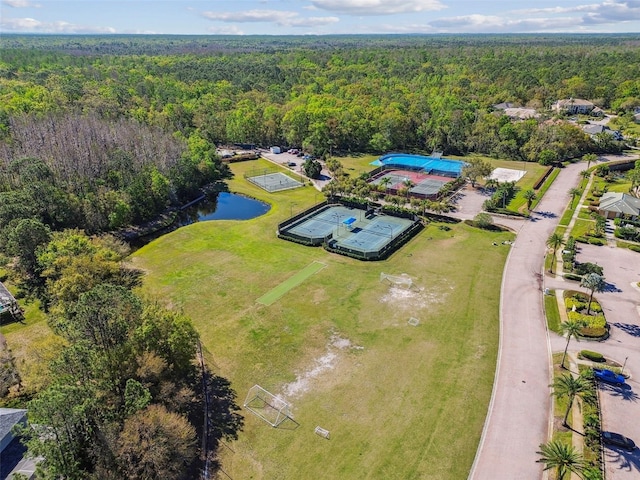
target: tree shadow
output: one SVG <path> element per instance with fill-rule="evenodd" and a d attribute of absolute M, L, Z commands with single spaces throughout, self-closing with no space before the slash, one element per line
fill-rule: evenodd
<path fill-rule="evenodd" d="M 640 337 L 640 326 L 632 324 L 621 323 L 619 322 L 614 322 L 616 323 L 611 323 L 611 325 L 617 328 L 618 328 L 628 334 L 635 337 Z"/>
<path fill-rule="evenodd" d="M 623 291 L 615 285 L 615 284 L 607 282 L 605 282 L 605 286 L 603 290 L 603 292 L 612 293 L 619 293 Z"/>
<path fill-rule="evenodd" d="M 633 402 L 637 402 L 640 397 L 633 391 L 631 386 L 626 384 L 620 386 L 616 386 L 609 384 L 604 383 L 600 383 L 600 387 L 601 391 L 608 393 L 610 396 L 619 398 L 625 401 Z"/>
<path fill-rule="evenodd" d="M 640 451 L 637 447 L 634 451 L 627 451 L 615 446 L 605 445 L 604 452 L 605 462 L 613 466 L 619 470 L 640 472 Z"/>
<path fill-rule="evenodd" d="M 553 213 L 555 212 L 543 211 L 534 211 L 531 213 L 535 213 L 545 218 L 557 218 L 557 214 Z"/>

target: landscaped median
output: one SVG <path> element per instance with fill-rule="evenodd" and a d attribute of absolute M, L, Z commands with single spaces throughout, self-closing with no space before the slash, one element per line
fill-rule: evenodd
<path fill-rule="evenodd" d="M 571 355 L 568 369 L 562 367 L 563 353 L 553 354 L 553 367 L 554 379 L 553 383 L 554 409 L 552 440 L 546 444 L 541 445 L 541 462 L 545 463 L 548 469 L 553 469 L 556 474 L 549 477 L 554 480 L 564 477 L 558 474 L 558 462 L 561 456 L 567 472 L 571 471 L 591 480 L 600 480 L 604 478 L 601 442 L 601 433 L 600 410 L 596 384 L 592 368 Z"/>

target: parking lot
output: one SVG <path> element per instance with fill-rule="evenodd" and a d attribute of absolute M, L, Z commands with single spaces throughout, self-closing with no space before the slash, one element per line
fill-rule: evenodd
<path fill-rule="evenodd" d="M 624 372 L 630 374 L 627 387 L 620 387 L 603 383 L 599 386 L 602 411 L 602 429 L 622 434 L 640 444 L 640 353 L 640 288 L 634 285 L 640 280 L 640 254 L 629 250 L 615 247 L 580 244 L 580 250 L 577 257 L 577 261 L 596 263 L 603 267 L 603 273 L 607 283 L 607 288 L 605 292 L 595 294 L 602 305 L 608 322 L 611 326 L 611 337 L 603 342 L 589 342 L 573 343 L 571 348 L 576 350 L 585 349 L 595 350 L 624 366 Z M 640 478 L 640 449 L 630 452 L 616 447 L 605 447 L 606 476 L 607 480 L 628 480 Z M 585 290 L 576 282 L 548 279 L 546 286 L 553 288 Z M 553 351 L 562 351 L 567 340 L 554 334 L 551 339 Z"/>

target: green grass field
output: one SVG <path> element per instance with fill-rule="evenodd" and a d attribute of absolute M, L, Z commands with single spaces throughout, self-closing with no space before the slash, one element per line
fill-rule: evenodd
<path fill-rule="evenodd" d="M 509 247 L 500 242 L 514 238 L 510 232 L 493 233 L 458 224 L 445 231 L 432 224 L 384 262 L 362 262 L 275 238 L 276 223 L 320 200 L 312 187 L 270 194 L 244 181 L 241 173 L 261 162 L 248 162 L 231 165 L 235 174 L 229 189 L 272 203 L 271 211 L 255 220 L 202 222 L 179 229 L 136 251 L 132 261 L 147 272 L 142 290 L 189 315 L 200 333 L 209 363 L 215 372 L 230 379 L 241 405 L 251 385 L 257 384 L 290 400 L 298 429 L 273 428 L 245 410 L 246 425 L 238 440 L 221 449 L 221 466 L 231 478 L 241 479 L 466 479 L 473 460 L 490 398 L 498 345 L 498 308 L 501 274 Z M 327 265 L 267 307 L 255 300 L 316 261 Z M 413 291 L 394 288 L 379 280 L 381 272 L 394 275 L 409 274 L 415 283 Z M 329 441 L 314 434 L 317 424 L 332 433 Z M 419 326 L 407 325 L 409 317 L 419 318 Z"/>
<path fill-rule="evenodd" d="M 286 293 L 292 289 L 299 285 L 312 275 L 326 266 L 325 264 L 315 261 L 301 270 L 288 279 L 278 285 L 261 297 L 257 299 L 257 302 L 267 306 L 270 306 Z"/>

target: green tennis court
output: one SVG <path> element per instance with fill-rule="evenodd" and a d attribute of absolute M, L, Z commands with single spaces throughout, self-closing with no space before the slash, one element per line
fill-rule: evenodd
<path fill-rule="evenodd" d="M 326 266 L 326 265 L 320 262 L 315 261 L 288 279 L 278 285 L 257 300 L 256 302 L 269 306 L 290 290 L 299 285 L 306 279 Z"/>

